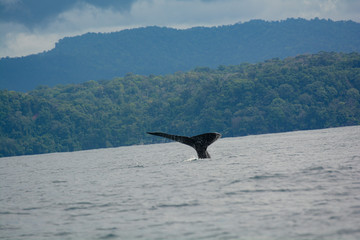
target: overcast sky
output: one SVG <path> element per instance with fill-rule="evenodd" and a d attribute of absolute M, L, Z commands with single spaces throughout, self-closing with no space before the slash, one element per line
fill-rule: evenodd
<path fill-rule="evenodd" d="M 211 26 L 233 24 L 237 22 L 245 22 L 252 19 L 275 20 L 283 20 L 287 18 L 299 18 L 311 19 L 316 17 L 335 20 L 352 20 L 360 23 L 360 0 L 355 0 L 0 0 L 0 57 L 11 56 L 23 56 L 51 49 L 60 38 L 82 34 L 88 32 L 107 32 L 143 26 L 149 26 L 153 25 L 180 28 L 186 28 L 196 26 Z"/>

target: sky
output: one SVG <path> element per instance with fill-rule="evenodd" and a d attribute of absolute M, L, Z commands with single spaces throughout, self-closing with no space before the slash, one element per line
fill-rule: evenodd
<path fill-rule="evenodd" d="M 216 26 L 234 24 L 238 22 L 246 22 L 256 18 L 271 21 L 284 20 L 288 18 L 300 18 L 311 19 L 315 18 L 336 20 L 351 20 L 360 23 L 360 0 L 354 0 L 0 0 L 0 57 L 19 57 L 46 51 L 54 48 L 56 42 L 63 37 L 80 35 L 89 32 L 110 32 L 137 27 L 152 26 L 163 26 L 177 28 L 187 28 L 197 26 Z"/>

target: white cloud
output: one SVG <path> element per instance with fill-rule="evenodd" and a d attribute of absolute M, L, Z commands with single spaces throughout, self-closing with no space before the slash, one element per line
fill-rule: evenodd
<path fill-rule="evenodd" d="M 24 55 L 28 55 L 46 50 L 53 48 L 55 43 L 59 38 L 59 34 L 47 34 L 25 33 L 18 33 L 16 34 L 9 34 L 7 44 L 8 51 L 9 55 L 20 56 Z"/>
<path fill-rule="evenodd" d="M 239 21 L 244 22 L 253 19 L 280 20 L 292 17 L 300 17 L 308 19 L 316 17 L 337 20 L 352 20 L 360 22 L 360 1 L 356 0 L 244 0 L 214 0 L 210 1 L 198 0 L 136 0 L 127 11 L 120 11 L 113 7 L 105 8 L 99 8 L 86 3 L 78 4 L 73 8 L 59 14 L 45 25 L 37 26 L 30 29 L 21 24 L 5 23 L 0 23 L 0 56 L 20 56 L 52 49 L 58 39 L 67 36 L 72 36 L 90 32 L 107 32 L 136 27 L 154 25 L 181 28 L 196 26 L 208 26 L 232 24 Z"/>

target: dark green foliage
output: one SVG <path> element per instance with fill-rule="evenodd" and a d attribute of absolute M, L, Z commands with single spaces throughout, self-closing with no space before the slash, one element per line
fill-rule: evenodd
<path fill-rule="evenodd" d="M 0 91 L 0 155 L 4 156 L 111 147 L 135 144 L 148 143 L 159 140 L 146 136 L 145 131 L 160 131 L 183 135 L 193 135 L 213 131 L 221 132 L 225 137 L 265 133 L 354 125 L 360 124 L 360 54 L 356 53 L 347 54 L 322 52 L 314 55 L 303 55 L 283 60 L 275 59 L 256 64 L 244 64 L 233 66 L 221 66 L 216 69 L 198 68 L 189 72 L 179 72 L 172 75 L 160 76 L 143 76 L 131 74 L 108 81 L 92 81 L 81 84 L 61 85 L 52 88 L 40 87 L 28 93 Z"/>
<path fill-rule="evenodd" d="M 110 79 L 123 76 L 130 72 L 143 75 L 156 74 L 169 74 L 178 71 L 188 71 L 198 66 L 204 66 L 214 68 L 220 65 L 234 65 L 246 62 L 255 63 L 276 57 L 283 58 L 300 54 L 317 53 L 321 51 L 350 52 L 360 52 L 360 24 L 349 21 L 344 21 L 289 19 L 284 21 L 270 22 L 258 20 L 226 26 L 213 27 L 209 28 L 200 27 L 183 30 L 155 27 L 149 27 L 104 34 L 89 33 L 81 36 L 65 38 L 59 41 L 54 49 L 44 53 L 18 58 L 4 58 L 0 60 L 0 89 L 23 91 L 29 91 L 40 85 L 54 86 L 59 84 L 80 83 L 91 80 Z M 323 59 L 318 64 L 332 64 Z M 206 68 L 200 68 L 196 71 L 207 72 Z M 354 61 L 355 65 L 360 63 Z"/>

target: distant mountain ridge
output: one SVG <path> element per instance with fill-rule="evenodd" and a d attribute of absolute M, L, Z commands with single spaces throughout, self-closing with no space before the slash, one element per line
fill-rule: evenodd
<path fill-rule="evenodd" d="M 0 63 L 0 89 L 4 89 L 20 91 L 29 91 L 40 85 L 54 86 L 59 84 L 78 83 L 93 80 L 110 79 L 123 76 L 130 72 L 135 74 L 148 75 L 170 74 L 179 71 L 187 71 L 199 66 L 214 67 L 221 65 L 239 64 L 245 62 L 255 63 L 273 58 L 282 58 L 307 53 L 317 53 L 321 51 L 350 52 L 360 52 L 360 23 L 349 21 L 336 21 L 315 19 L 311 20 L 299 19 L 288 19 L 283 21 L 269 22 L 261 20 L 253 20 L 245 23 L 216 27 L 196 27 L 183 30 L 161 27 L 147 27 L 121 31 L 112 33 L 90 33 L 75 37 L 68 37 L 60 40 L 54 49 L 42 53 L 19 58 L 1 58 Z"/>

